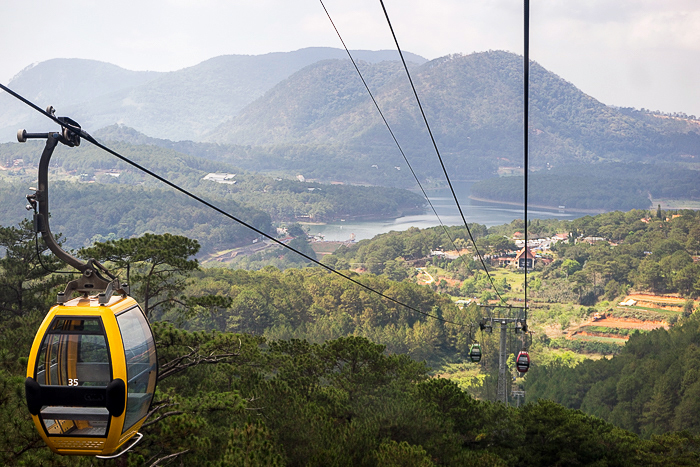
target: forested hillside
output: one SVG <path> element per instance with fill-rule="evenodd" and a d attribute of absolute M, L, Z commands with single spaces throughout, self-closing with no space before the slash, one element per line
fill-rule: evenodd
<path fill-rule="evenodd" d="M 609 240 L 592 244 L 585 242 L 557 244 L 556 249 L 560 259 L 551 264 L 543 274 L 544 278 L 553 281 L 565 275 L 569 283 L 584 301 L 605 295 L 609 300 L 619 296 L 631 287 L 656 293 L 677 293 L 687 297 L 696 297 L 700 295 L 700 263 L 694 261 L 692 255 L 700 254 L 700 212 L 687 210 L 676 214 L 659 212 L 661 218 L 646 211 L 638 211 L 606 213 L 594 217 L 588 216 L 570 222 L 572 237 L 601 237 Z"/>
<path fill-rule="evenodd" d="M 114 272 L 131 262 L 132 288 L 139 302 L 154 305 L 146 308 L 156 333 L 160 371 L 155 403 L 142 431 L 146 437 L 124 458 L 128 465 L 156 466 L 172 460 L 187 465 L 246 465 L 255 466 L 288 465 L 534 466 L 578 463 L 616 466 L 693 465 L 700 461 L 700 438 L 690 433 L 668 433 L 645 440 L 600 419 L 543 400 L 517 409 L 474 399 L 452 382 L 431 376 L 425 364 L 360 337 L 341 335 L 349 329 L 318 326 L 314 341 L 330 338 L 321 344 L 298 339 L 276 340 L 259 336 L 267 315 L 284 323 L 320 322 L 324 316 L 369 328 L 384 321 L 429 325 L 425 317 L 410 315 L 320 271 L 264 271 L 252 274 L 240 271 L 208 270 L 191 277 L 197 263 L 190 258 L 199 246 L 185 237 L 148 235 L 141 238 L 102 243 L 82 254 L 107 255 Z M 3 305 L 0 309 L 0 419 L 6 428 L 0 436 L 0 459 L 4 465 L 94 465 L 94 459 L 55 456 L 42 444 L 26 409 L 22 389 L 29 345 L 40 320 L 66 278 L 57 279 L 41 268 L 28 226 L 0 229 L 4 253 L 0 261 L 0 290 Z M 444 298 L 423 288 L 366 276 L 368 283 L 426 310 L 446 303 Z M 57 266 L 40 244 L 46 265 Z M 257 330 L 254 335 L 228 332 L 245 329 Z M 445 315 L 457 311 L 450 305 L 443 307 Z M 197 279 L 185 289 L 188 277 Z M 119 465 L 119 461 L 106 461 L 107 465 Z"/>
<path fill-rule="evenodd" d="M 646 334 L 633 335 L 619 354 L 610 360 L 586 361 L 573 367 L 557 364 L 532 368 L 525 384 L 528 400 L 549 399 L 568 407 L 578 409 L 646 437 L 671 431 L 685 430 L 694 434 L 700 434 L 700 423 L 697 416 L 700 406 L 700 319 L 695 315 L 669 330 L 659 329 Z"/>
<path fill-rule="evenodd" d="M 553 207 L 564 206 L 568 209 L 580 209 L 605 211 L 639 209 L 649 209 L 653 199 L 700 200 L 700 188 L 696 182 L 700 177 L 700 171 L 684 165 L 658 164 L 642 164 L 601 163 L 597 164 L 561 166 L 532 173 L 529 177 L 528 200 L 530 204 Z M 481 199 L 523 204 L 523 176 L 510 176 L 479 181 L 471 186 L 470 196 Z"/>
<path fill-rule="evenodd" d="M 58 232 L 64 232 L 66 247 L 76 248 L 106 239 L 137 236 L 147 232 L 162 233 L 186 234 L 201 241 L 208 251 L 250 244 L 259 235 L 244 226 L 202 209 L 201 204 L 181 194 L 165 189 L 113 185 L 81 184 L 58 182 L 52 185 L 52 198 L 56 207 L 51 209 L 51 227 Z M 2 219 L 8 223 L 27 215 L 23 207 L 25 193 L 30 193 L 21 185 L 0 185 L 0 196 L 3 200 Z M 273 232 L 269 215 L 261 211 L 243 206 L 231 201 L 218 200 L 220 207 L 264 232 Z"/>
<path fill-rule="evenodd" d="M 168 232 L 186 235 L 199 240 L 207 252 L 249 244 L 256 237 L 255 233 L 232 221 L 223 220 L 221 216 L 123 162 L 88 144 L 76 148 L 58 148 L 51 162 L 51 210 L 55 229 L 66 234 L 69 247 L 88 245 L 93 239 L 130 237 L 146 232 L 161 233 Z M 150 170 L 212 202 L 233 215 L 267 233 L 273 232 L 270 222 L 317 221 L 330 221 L 342 218 L 389 218 L 422 211 L 424 200 L 418 195 L 398 188 L 368 187 L 310 183 L 242 172 L 228 164 L 179 153 L 171 149 L 154 146 L 114 142 L 111 147 Z M 0 165 L 4 166 L 0 180 L 0 225 L 11 225 L 26 216 L 24 195 L 29 194 L 28 187 L 36 182 L 36 167 L 43 147 L 40 142 L 0 144 Z M 232 183 L 224 184 L 202 179 L 211 172 L 236 174 Z"/>
<path fill-rule="evenodd" d="M 133 144 L 145 144 L 172 149 L 182 153 L 234 165 L 249 171 L 261 173 L 281 174 L 288 177 L 299 175 L 326 182 L 342 181 L 353 184 L 405 187 L 415 188 L 415 180 L 409 170 L 400 170 L 405 163 L 398 152 L 384 153 L 382 148 L 375 150 L 369 147 L 367 153 L 359 153 L 351 147 L 333 145 L 322 142 L 318 144 L 288 144 L 269 146 L 228 145 L 208 142 L 174 141 L 148 137 L 131 128 L 120 125 L 114 125 L 98 130 L 97 135 L 107 140 L 124 141 Z M 496 168 L 496 164 L 488 163 L 487 165 L 473 168 L 483 177 L 488 177 Z"/>
<path fill-rule="evenodd" d="M 141 74 L 100 64 L 79 62 L 86 80 L 104 76 L 106 84 L 123 77 L 112 94 L 103 94 L 104 87 L 86 84 L 87 93 L 75 96 L 75 85 L 58 100 L 67 84 L 61 81 L 48 97 L 53 105 L 60 103 L 59 114 L 70 115 L 91 132 L 120 122 L 153 137 L 149 143 L 231 164 L 242 169 L 331 181 L 389 186 L 414 187 L 413 178 L 353 68 L 338 49 L 305 49 L 294 52 L 256 56 L 221 56 L 187 69 L 165 74 Z M 570 164 L 583 164 L 585 180 L 600 179 L 592 162 L 669 163 L 671 172 L 679 167 L 696 169 L 700 150 L 700 124 L 696 118 L 679 112 L 672 114 L 609 107 L 533 62 L 530 87 L 530 164 L 535 169 L 557 168 Z M 500 169 L 517 172 L 522 156 L 522 58 L 506 52 L 492 51 L 467 55 L 450 55 L 425 63 L 420 57 L 410 56 L 413 77 L 448 170 L 455 180 L 476 180 L 494 177 Z M 435 184 L 445 183 L 407 80 L 394 54 L 381 52 L 355 52 L 361 70 L 406 154 L 424 181 Z M 39 84 L 46 82 L 42 69 L 57 71 L 63 61 L 42 63 L 18 76 L 15 83 L 31 100 L 37 96 Z M 22 122 L 11 115 L 20 104 L 8 101 L 6 139 L 13 138 L 17 127 L 45 127 L 46 121 Z M 642 193 L 612 197 L 621 204 L 597 203 L 592 209 L 627 209 L 640 206 Z M 545 179 L 540 189 L 547 203 L 559 194 L 558 185 Z M 634 179 L 619 166 L 610 166 L 613 175 L 641 187 L 646 178 Z M 110 130 L 111 135 L 135 142 L 128 132 Z M 173 113 L 168 96 L 178 95 L 178 111 Z M 609 179 L 601 186 L 614 188 Z M 195 137 L 201 142 L 181 141 Z"/>
<path fill-rule="evenodd" d="M 624 213 L 619 211 L 583 217 L 570 221 L 532 219 L 528 228 L 530 239 L 548 237 L 558 233 L 567 233 L 568 241 L 551 244 L 552 263 L 536 267 L 536 281 L 531 284 L 532 298 L 546 302 L 559 302 L 555 292 L 566 295 L 584 305 L 593 305 L 600 299 L 611 300 L 624 295 L 631 288 L 654 293 L 674 293 L 689 298 L 700 297 L 700 263 L 693 260 L 700 252 L 700 212 L 691 210 L 673 211 L 632 210 Z M 359 268 L 400 280 L 412 276 L 415 264 L 435 263 L 461 281 L 475 274 L 482 267 L 477 261 L 466 230 L 460 226 L 451 226 L 446 231 L 441 227 L 422 229 L 413 228 L 403 232 L 390 232 L 348 247 L 342 246 L 332 254 L 323 258 L 324 263 L 341 268 Z M 515 232 L 523 230 L 523 220 L 517 220 L 509 225 L 487 227 L 471 223 L 470 228 L 481 253 L 485 255 L 498 255 L 515 248 L 512 237 Z M 430 255 L 431 250 L 456 250 L 464 250 L 462 259 L 452 259 Z M 470 294 L 462 282 L 463 294 Z"/>

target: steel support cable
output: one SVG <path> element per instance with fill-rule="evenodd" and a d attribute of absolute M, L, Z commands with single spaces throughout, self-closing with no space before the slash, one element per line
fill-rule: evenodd
<path fill-rule="evenodd" d="M 529 158 L 529 133 L 528 129 L 529 123 L 529 0 L 524 0 L 524 69 L 523 67 L 524 79 L 523 87 L 524 95 L 524 132 L 523 136 L 524 150 L 524 236 L 524 252 L 525 258 L 524 281 L 523 289 L 524 293 L 524 306 L 527 311 L 527 281 L 528 265 L 527 261 L 528 241 L 528 192 Z M 534 268 L 534 257 L 532 264 Z"/>
<path fill-rule="evenodd" d="M 342 273 L 301 252 L 253 226 L 221 209 L 209 202 L 144 167 L 100 143 L 85 131 L 80 128 L 75 127 L 60 120 L 56 117 L 0 83 L 0 88 L 51 119 L 62 127 L 74 132 L 87 141 L 132 166 L 142 171 L 165 184 L 212 209 L 222 215 L 236 222 L 283 247 L 303 257 L 313 263 L 361 287 L 411 311 L 445 323 L 464 327 L 469 325 L 447 320 L 438 316 L 424 312 L 389 296 Z"/>
<path fill-rule="evenodd" d="M 384 4 L 383 0 L 379 0 L 381 5 L 396 46 L 400 56 L 410 84 L 434 148 L 454 199 L 465 227 L 473 244 L 478 257 L 489 280 L 500 300 L 505 301 L 499 292 L 487 268 L 482 256 L 479 251 L 473 236 L 469 228 L 463 212 L 445 166 L 435 139 L 429 124 L 412 79 L 392 25 L 387 11 Z"/>
<path fill-rule="evenodd" d="M 372 101 L 395 143 L 418 185 L 420 189 L 442 227 L 446 235 L 457 252 L 464 266 L 468 269 L 466 262 L 461 254 L 447 228 L 442 221 L 413 168 L 404 152 L 373 94 L 369 88 L 352 55 L 338 30 L 322 0 L 319 0 L 327 16 L 359 76 Z"/>

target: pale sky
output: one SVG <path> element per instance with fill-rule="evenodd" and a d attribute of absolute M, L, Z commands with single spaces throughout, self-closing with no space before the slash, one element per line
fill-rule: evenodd
<path fill-rule="evenodd" d="M 65 3 L 46 0 L 2 0 L 0 7 L 0 41 L 3 45 L 0 60 L 0 81 L 4 84 L 27 65 L 53 58 L 86 58 L 109 62 L 131 70 L 171 71 L 190 66 L 216 56 L 227 54 L 259 54 L 317 46 L 342 47 L 318 0 L 73 0 Z M 700 115 L 700 0 L 531 0 L 531 58 L 605 104 Z M 402 48 L 430 59 L 449 54 L 501 50 L 522 54 L 522 0 L 384 0 Z M 378 0 L 324 0 L 347 45 L 352 49 L 390 49 L 395 48 Z"/>

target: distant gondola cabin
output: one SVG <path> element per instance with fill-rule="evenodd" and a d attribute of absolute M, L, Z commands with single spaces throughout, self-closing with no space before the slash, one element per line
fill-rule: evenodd
<path fill-rule="evenodd" d="M 99 306 L 97 297 L 77 298 L 53 307 L 44 320 L 35 338 L 30 354 L 25 385 L 28 406 L 34 422 L 41 436 L 52 451 L 60 454 L 83 455 L 109 455 L 121 448 L 137 433 L 147 414 L 154 395 L 157 376 L 157 361 L 155 344 L 149 324 L 137 302 L 132 297 L 112 296 L 106 305 Z"/>
<path fill-rule="evenodd" d="M 469 356 L 471 361 L 475 363 L 476 363 L 480 362 L 482 354 L 481 349 L 479 344 L 473 344 L 470 349 Z"/>
<path fill-rule="evenodd" d="M 517 370 L 521 373 L 525 373 L 529 370 L 530 362 L 530 358 L 528 352 L 523 350 L 517 355 L 516 362 L 516 366 Z"/>

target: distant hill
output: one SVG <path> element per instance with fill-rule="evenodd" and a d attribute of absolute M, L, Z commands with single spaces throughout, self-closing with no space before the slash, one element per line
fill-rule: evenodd
<path fill-rule="evenodd" d="M 448 162 L 448 168 L 457 178 L 480 178 L 484 167 L 493 172 L 494 166 L 522 165 L 522 58 L 514 54 L 495 51 L 475 54 L 446 56 L 414 67 L 412 75 L 437 142 Z M 607 160 L 632 162 L 658 160 L 679 161 L 681 156 L 700 157 L 700 121 L 652 115 L 645 112 L 610 107 L 581 92 L 573 85 L 533 62 L 531 70 L 531 98 L 530 107 L 531 163 L 536 167 Z M 387 156 L 398 152 L 355 72 L 347 61 L 323 61 L 306 67 L 279 84 L 210 134 L 212 139 L 225 144 L 279 146 L 291 145 L 330 146 L 349 149 L 359 157 L 375 153 L 375 164 L 386 163 Z M 404 73 L 396 63 L 364 64 L 360 68 L 397 137 L 421 173 L 437 177 L 439 172 L 431 143 Z M 398 157 L 391 159 L 390 165 L 401 165 Z"/>
<path fill-rule="evenodd" d="M 585 165 L 573 164 L 532 173 L 529 178 L 528 201 L 531 206 L 547 206 L 553 208 L 565 205 L 567 209 L 603 211 L 641 209 L 653 207 L 652 199 L 700 200 L 700 189 L 697 182 L 700 177 L 700 171 L 676 164 L 620 163 L 604 162 Z M 479 181 L 471 186 L 470 196 L 477 199 L 523 205 L 523 176 L 510 176 Z"/>
<path fill-rule="evenodd" d="M 67 111 L 75 108 L 81 104 L 108 94 L 143 85 L 156 78 L 161 74 L 154 72 L 138 72 L 126 70 L 115 65 L 94 60 L 74 59 L 52 59 L 26 68 L 16 75 L 7 86 L 43 108 L 52 105 L 59 110 L 59 115 L 68 115 Z M 51 130 L 55 125 L 26 105 L 4 92 L 0 92 L 0 142 L 15 141 L 16 130 L 25 128 L 37 132 Z"/>
<path fill-rule="evenodd" d="M 293 52 L 251 56 L 222 56 L 173 73 L 135 73 L 97 62 L 79 61 L 90 83 L 106 73 L 121 77 L 116 84 L 111 77 L 92 87 L 76 74 L 58 72 L 73 61 L 45 62 L 21 73 L 15 80 L 30 98 L 40 95 L 42 101 L 61 102 L 58 96 L 87 97 L 87 101 L 68 103 L 58 111 L 81 122 L 86 129 L 109 140 L 158 146 L 253 171 L 326 182 L 404 187 L 416 187 L 412 176 L 344 51 L 337 49 L 313 48 Z M 530 165 L 533 170 L 556 170 L 571 165 L 577 166 L 574 176 L 596 181 L 607 166 L 594 166 L 603 163 L 618 164 L 606 176 L 612 184 L 622 174 L 635 192 L 617 186 L 622 193 L 601 203 L 586 203 L 588 182 L 579 184 L 583 191 L 567 194 L 579 200 L 564 203 L 592 209 L 622 209 L 645 204 L 648 193 L 639 179 L 614 171 L 627 164 L 667 164 L 667 175 L 676 170 L 700 169 L 700 119 L 682 114 L 660 114 L 638 109 L 610 107 L 587 95 L 568 82 L 533 62 L 531 67 L 530 100 Z M 454 180 L 483 180 L 505 173 L 517 174 L 522 164 L 522 58 L 512 53 L 491 51 L 466 55 L 452 55 L 429 61 L 409 54 L 411 73 L 448 172 Z M 355 51 L 359 67 L 418 176 L 430 186 L 444 184 L 444 177 L 408 82 L 394 51 Z M 565 191 L 561 184 L 548 183 L 540 198 L 552 201 Z M 57 82 L 55 90 L 41 70 L 53 70 Z M 18 125 L 14 123 L 5 133 L 12 139 Z M 598 198 L 605 198 L 606 186 L 600 185 Z M 88 92 L 75 94 L 82 83 Z M 12 114 L 2 106 L 0 116 Z M 32 128 L 46 129 L 46 121 Z M 517 201 L 513 196 L 498 199 Z M 0 118 L 0 128 L 8 122 Z"/>
<path fill-rule="evenodd" d="M 65 233 L 67 246 L 76 248 L 89 245 L 92 240 L 110 236 L 129 237 L 147 232 L 183 234 L 200 241 L 203 253 L 250 243 L 258 235 L 179 193 L 92 145 L 85 143 L 76 148 L 58 147 L 51 162 L 50 182 L 52 223 L 55 231 Z M 271 232 L 271 222 L 282 223 L 301 221 L 336 221 L 342 218 L 384 219 L 423 211 L 424 198 L 412 192 L 395 188 L 320 184 L 244 172 L 227 163 L 184 154 L 170 149 L 147 144 L 135 144 L 104 138 L 107 145 L 132 160 L 178 185 L 191 191 L 265 232 Z M 24 209 L 28 187 L 36 184 L 36 169 L 43 146 L 42 142 L 33 140 L 26 143 L 0 143 L 0 225 L 14 225 L 30 214 Z M 205 176 L 212 172 L 234 174 L 227 184 L 207 180 Z M 115 127 L 127 133 L 127 128 Z"/>
<path fill-rule="evenodd" d="M 347 58 L 346 52 L 341 49 L 319 47 L 260 55 L 226 55 L 213 58 L 192 67 L 166 73 L 134 72 L 109 64 L 91 60 L 71 59 L 56 59 L 40 63 L 21 72 L 8 85 L 42 107 L 52 105 L 58 109 L 58 114 L 71 116 L 86 128 L 95 129 L 117 123 L 123 123 L 152 136 L 177 140 L 198 139 L 202 134 L 234 116 L 237 112 L 276 84 L 301 68 L 321 60 Z M 20 127 L 43 128 L 49 123 L 24 105 L 2 92 L 0 99 L 0 141 L 9 141 Z M 371 63 L 399 59 L 396 51 L 358 51 L 351 52 L 360 59 Z M 426 59 L 410 53 L 406 56 L 411 62 L 424 63 Z"/>

